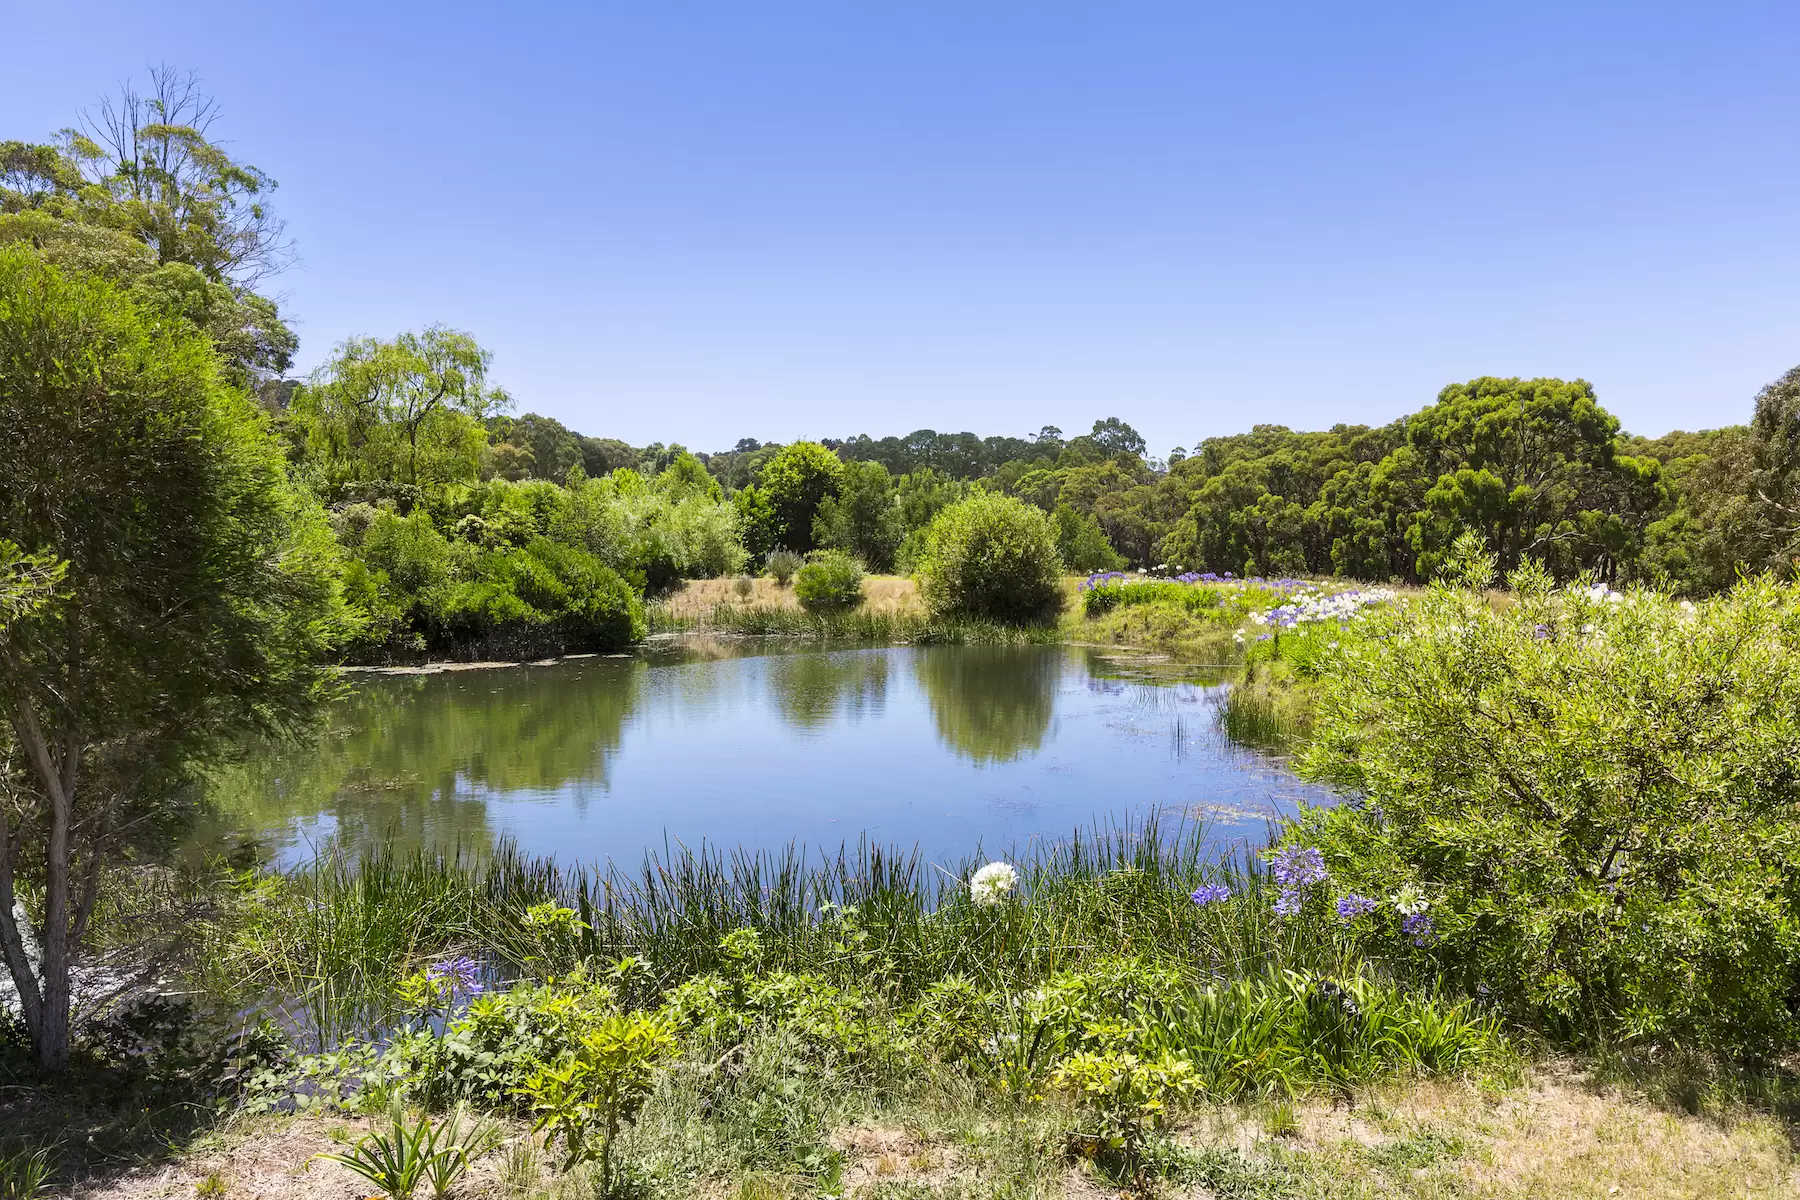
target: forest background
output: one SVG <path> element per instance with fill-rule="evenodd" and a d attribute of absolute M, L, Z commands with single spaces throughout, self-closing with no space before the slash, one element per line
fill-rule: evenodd
<path fill-rule="evenodd" d="M 1746 424 L 1652 439 L 1628 435 L 1584 380 L 1480 378 L 1447 386 L 1425 406 L 1386 426 L 1341 425 L 1311 433 L 1269 424 L 1156 456 L 1127 422 L 1108 416 L 1076 436 L 1049 425 L 1022 437 L 919 430 L 903 436 L 832 436 L 780 445 L 747 438 L 714 452 L 595 436 L 526 410 L 492 380 L 492 356 L 469 334 L 435 326 L 389 339 L 349 338 L 307 379 L 288 378 L 298 339 L 267 285 L 291 259 L 291 243 L 267 202 L 274 180 L 228 153 L 212 133 L 218 110 L 193 77 L 161 68 L 142 94 L 128 88 L 46 142 L 0 142 L 0 244 L 23 244 L 59 268 L 109 279 L 157 317 L 198 326 L 214 341 L 229 382 L 254 393 L 285 445 L 293 477 L 326 508 L 347 562 L 347 593 L 362 627 L 353 658 L 444 652 L 526 630 L 547 650 L 622 644 L 643 632 L 636 598 L 688 579 L 760 570 L 774 551 L 844 550 L 875 572 L 911 571 L 932 517 L 973 490 L 1010 494 L 1051 514 L 1065 568 L 1077 572 L 1130 568 L 1255 576 L 1318 575 L 1412 583 L 1432 578 L 1463 531 L 1478 532 L 1503 572 L 1532 557 L 1565 580 L 1587 572 L 1608 583 L 1648 582 L 1687 596 L 1719 592 L 1745 572 L 1792 569 L 1800 534 L 1800 367 L 1749 400 Z"/>

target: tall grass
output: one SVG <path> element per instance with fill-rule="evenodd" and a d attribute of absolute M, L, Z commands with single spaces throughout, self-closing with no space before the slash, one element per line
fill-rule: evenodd
<path fill-rule="evenodd" d="M 744 926 L 759 931 L 768 964 L 863 986 L 876 979 L 896 997 L 908 997 L 950 974 L 964 974 L 995 987 L 1028 985 L 1055 972 L 1125 955 L 1175 962 L 1199 981 L 1225 981 L 1267 969 L 1332 967 L 1344 951 L 1329 928 L 1274 917 L 1257 861 L 1245 852 L 1222 856 L 1204 828 L 1150 817 L 1132 824 L 1095 826 L 1064 841 L 1037 843 L 1009 857 L 1022 875 L 1019 901 L 984 909 L 970 901 L 966 879 L 985 859 L 978 854 L 950 867 L 929 863 L 917 851 L 860 841 L 823 854 L 797 846 L 764 853 L 678 845 L 648 855 L 637 870 L 564 865 L 525 855 L 507 841 L 491 853 L 375 850 L 356 860 L 333 852 L 298 872 L 248 881 L 233 914 L 216 929 L 202 970 L 212 988 L 234 992 L 241 1003 L 284 1001 L 286 1020 L 325 1043 L 380 1024 L 396 980 L 432 957 L 453 952 L 477 955 L 502 977 L 540 976 L 630 956 L 644 960 L 662 985 L 721 967 L 719 940 Z M 586 927 L 571 940 L 527 922 L 527 910 L 548 900 L 575 909 Z M 1201 883 L 1229 885 L 1235 900 L 1201 909 L 1188 896 Z"/>
<path fill-rule="evenodd" d="M 721 601 L 701 617 L 678 616 L 663 606 L 652 606 L 649 623 L 652 632 L 718 632 L 745 635 L 848 642 L 934 645 L 978 645 L 1050 643 L 1060 640 L 1055 626 L 1018 626 L 966 618 L 947 619 L 916 612 L 888 612 L 860 609 L 814 612 L 767 605 L 745 605 Z"/>

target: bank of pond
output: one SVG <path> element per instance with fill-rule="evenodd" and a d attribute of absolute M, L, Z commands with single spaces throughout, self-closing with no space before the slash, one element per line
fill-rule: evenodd
<path fill-rule="evenodd" d="M 202 1094 L 233 1113 L 340 1113 L 353 1122 L 338 1163 L 390 1196 L 407 1191 L 381 1146 L 414 1145 L 418 1172 L 512 1171 L 520 1196 L 576 1186 L 610 1195 L 677 1195 L 753 1178 L 782 1196 L 856 1190 L 844 1128 L 927 1109 L 1048 1137 L 1018 1179 L 1070 1161 L 1113 1188 L 1206 1187 L 1221 1195 L 1307 1194 L 1277 1148 L 1197 1144 L 1184 1130 L 1209 1105 L 1289 1106 L 1322 1095 L 1352 1103 L 1396 1082 L 1438 1076 L 1506 1090 L 1550 1053 L 1629 1063 L 1684 1061 L 1732 1104 L 1784 1110 L 1800 980 L 1800 872 L 1789 856 L 1800 752 L 1800 610 L 1794 587 L 1760 579 L 1700 605 L 1514 571 L 1501 597 L 1478 554 L 1442 584 L 1406 595 L 1305 582 L 1096 577 L 1079 589 L 1080 621 L 1164 609 L 1225 634 L 1213 673 L 1163 653 L 1069 644 L 836 645 L 705 634 L 658 638 L 637 654 L 488 669 L 360 676 L 314 749 L 260 749 L 215 779 L 211 824 L 196 831 L 185 865 L 110 883 L 95 925 L 116 940 L 183 913 L 178 979 L 192 1010 L 159 1033 L 122 1010 L 88 1043 L 91 1069 L 132 1076 L 139 1098 Z M 77 1104 L 39 1097 L 38 1119 Z"/>

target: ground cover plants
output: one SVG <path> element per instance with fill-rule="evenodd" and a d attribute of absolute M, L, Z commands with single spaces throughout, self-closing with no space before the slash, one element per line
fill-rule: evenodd
<path fill-rule="evenodd" d="M 1067 1150 L 1123 1185 L 1147 1190 L 1162 1166 L 1167 1124 L 1199 1101 L 1351 1090 L 1394 1076 L 1504 1069 L 1514 1055 L 1496 1022 L 1476 1003 L 1405 983 L 1343 956 L 1338 917 L 1281 913 L 1275 882 L 1256 865 L 1210 862 L 1198 833 L 1154 824 L 1081 836 L 1013 863 L 968 864 L 948 878 L 914 857 L 863 846 L 826 859 L 688 851 L 648 862 L 638 877 L 573 871 L 505 852 L 490 860 L 413 857 L 324 865 L 283 880 L 248 882 L 242 910 L 220 924 L 214 956 L 225 976 L 281 994 L 314 996 L 298 1015 L 308 1035 L 267 1057 L 250 1078 L 253 1105 L 383 1111 L 399 1096 L 442 1112 L 460 1103 L 535 1123 L 568 1168 L 596 1162 L 602 1187 L 615 1187 L 611 1147 L 652 1095 L 682 1090 L 729 1122 L 798 1089 L 811 1096 L 736 1167 L 808 1172 L 828 1187 L 842 1160 L 826 1148 L 825 1110 L 854 1108 L 858 1094 L 943 1097 L 946 1088 L 983 1087 L 1023 1112 L 1045 1106 L 1064 1115 Z"/>

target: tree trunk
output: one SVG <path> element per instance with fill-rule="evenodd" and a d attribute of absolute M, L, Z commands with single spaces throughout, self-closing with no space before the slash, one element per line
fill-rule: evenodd
<path fill-rule="evenodd" d="M 48 744 L 34 707 L 26 700 L 15 709 L 14 729 L 49 802 L 51 819 L 45 854 L 45 897 L 43 923 L 43 954 L 37 980 L 29 981 L 39 1000 L 38 1004 L 21 1004 L 39 1068 L 51 1072 L 67 1066 L 70 1055 L 71 961 L 70 928 L 70 838 L 79 756 L 73 744 L 57 755 Z M 6 955 L 23 1000 L 30 971 L 21 946 L 17 962 L 13 954 L 17 929 L 4 937 Z M 8 855 L 4 882 L 9 893 L 12 880 Z M 0 928 L 12 924 L 9 904 Z"/>

